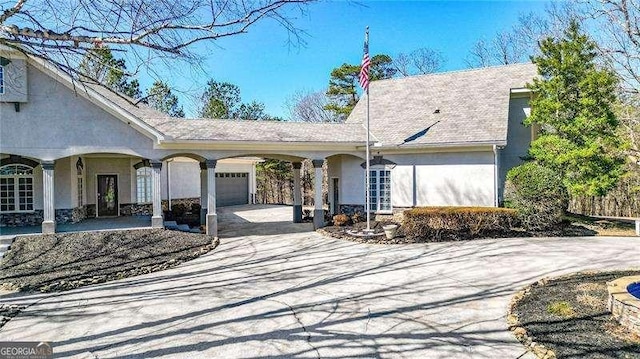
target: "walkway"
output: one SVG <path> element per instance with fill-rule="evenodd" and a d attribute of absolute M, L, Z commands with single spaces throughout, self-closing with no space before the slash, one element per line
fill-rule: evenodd
<path fill-rule="evenodd" d="M 337 358 L 356 357 L 379 358 L 519 358 L 525 351 L 506 328 L 505 312 L 513 292 L 542 277 L 588 269 L 623 268 L 639 265 L 640 247 L 636 238 L 586 238 L 485 240 L 457 243 L 402 245 L 367 245 L 325 238 L 298 225 L 288 225 L 291 207 L 254 208 L 221 209 L 221 246 L 210 254 L 170 270 L 52 295 L 36 294 L 18 298 L 2 297 L 3 302 L 20 303 L 37 302 L 0 330 L 2 340 L 49 340 L 59 357 L 194 358 Z"/>

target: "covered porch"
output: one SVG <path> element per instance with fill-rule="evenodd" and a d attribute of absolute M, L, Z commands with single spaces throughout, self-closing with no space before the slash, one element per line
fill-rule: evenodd
<path fill-rule="evenodd" d="M 89 218 L 77 223 L 66 223 L 58 224 L 56 228 L 56 232 L 82 232 L 87 231 L 110 230 L 151 228 L 151 216 L 120 216 L 122 217 L 102 218 Z M 42 225 L 34 225 L 32 226 L 6 227 L 0 227 L 0 237 L 30 234 L 35 234 L 42 233 Z"/>

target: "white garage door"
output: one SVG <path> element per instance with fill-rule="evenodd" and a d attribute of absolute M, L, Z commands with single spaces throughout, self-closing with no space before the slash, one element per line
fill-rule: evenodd
<path fill-rule="evenodd" d="M 249 177 L 248 173 L 224 173 L 216 173 L 216 205 L 221 207 L 235 205 L 248 204 L 249 195 L 248 192 Z"/>

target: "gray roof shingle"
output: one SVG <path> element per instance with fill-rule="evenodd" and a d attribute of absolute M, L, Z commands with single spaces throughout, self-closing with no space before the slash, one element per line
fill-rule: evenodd
<path fill-rule="evenodd" d="M 174 140 L 211 141 L 244 141 L 267 142 L 316 142 L 351 143 L 364 142 L 365 130 L 361 124 L 315 123 L 267 121 L 233 120 L 205 119 L 191 119 L 159 118 L 157 119 L 143 119 L 147 123 Z"/>
<path fill-rule="evenodd" d="M 432 145 L 490 143 L 506 143 L 509 107 L 510 89 L 523 88 L 537 75 L 535 64 L 516 64 L 510 65 L 376 81 L 370 82 L 370 130 L 383 146 L 392 146 L 402 144 L 404 139 L 421 131 L 438 121 L 426 134 L 409 143 L 413 145 Z M 347 123 L 353 124 L 366 122 L 366 96 L 363 96 L 347 119 Z M 438 109 L 440 113 L 433 113 Z"/>
<path fill-rule="evenodd" d="M 421 131 L 438 121 L 425 135 L 411 141 L 409 145 L 428 146 L 443 146 L 455 144 L 467 144 L 506 143 L 510 92 L 513 88 L 522 88 L 536 76 L 536 67 L 532 64 L 515 64 L 510 65 L 375 81 L 370 83 L 370 121 L 372 140 L 384 146 L 394 146 L 402 144 L 404 139 Z M 366 117 L 366 95 L 360 100 L 344 124 L 196 119 L 172 118 L 142 103 L 136 104 L 131 100 L 96 84 L 85 84 L 98 94 L 165 135 L 167 140 L 206 141 L 303 142 L 350 143 L 364 142 L 365 132 L 363 124 Z"/>

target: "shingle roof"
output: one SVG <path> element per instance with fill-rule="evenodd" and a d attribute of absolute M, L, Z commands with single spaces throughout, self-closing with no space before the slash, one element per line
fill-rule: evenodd
<path fill-rule="evenodd" d="M 516 88 L 524 88 L 537 74 L 535 64 L 516 64 L 510 65 L 377 81 L 370 82 L 370 128 L 373 135 L 385 146 L 402 145 L 403 140 L 423 130 L 438 121 L 425 135 L 409 142 L 413 145 L 431 145 L 489 143 L 506 143 L 509 106 L 510 90 Z M 347 119 L 347 123 L 363 123 L 366 118 L 366 96 L 363 96 Z"/>
<path fill-rule="evenodd" d="M 351 143 L 364 142 L 365 130 L 361 124 L 313 123 L 267 121 L 199 119 L 158 118 L 160 119 L 143 119 L 147 123 L 174 140 L 239 141 L 272 142 L 316 142 Z"/>
<path fill-rule="evenodd" d="M 437 122 L 425 135 L 411 141 L 406 145 L 439 146 L 458 144 L 506 144 L 510 93 L 511 89 L 524 88 L 536 75 L 536 67 L 532 64 L 509 65 L 376 81 L 370 82 L 370 120 L 372 139 L 385 147 L 403 144 L 404 139 L 416 134 Z M 117 94 L 99 85 L 86 84 L 106 99 L 165 135 L 167 140 L 286 142 L 337 142 L 348 143 L 364 142 L 365 133 L 363 126 L 366 114 L 366 95 L 360 100 L 344 124 L 196 119 L 172 118 L 142 103 L 134 105 L 132 100 Z"/>
<path fill-rule="evenodd" d="M 272 121 L 247 121 L 237 120 L 173 118 L 143 103 L 134 104 L 135 100 L 125 97 L 97 84 L 87 83 L 86 85 L 108 100 L 154 128 L 166 136 L 166 140 L 209 141 L 244 141 L 267 142 L 314 142 L 351 143 L 364 142 L 365 130 L 361 124 L 313 123 L 284 122 Z"/>

